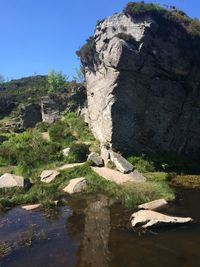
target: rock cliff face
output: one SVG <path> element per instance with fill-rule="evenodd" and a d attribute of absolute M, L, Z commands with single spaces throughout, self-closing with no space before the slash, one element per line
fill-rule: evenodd
<path fill-rule="evenodd" d="M 178 153 L 196 156 L 200 156 L 200 62 L 196 53 L 198 49 L 194 49 L 194 39 L 182 28 L 173 23 L 155 20 L 154 16 L 146 15 L 137 18 L 121 13 L 109 17 L 97 25 L 94 35 L 83 48 L 78 52 L 85 70 L 87 89 L 89 124 L 94 134 L 100 141 L 102 146 L 127 153 L 140 152 L 173 151 Z"/>

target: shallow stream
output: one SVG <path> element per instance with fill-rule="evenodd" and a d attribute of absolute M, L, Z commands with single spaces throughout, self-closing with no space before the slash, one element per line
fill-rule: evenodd
<path fill-rule="evenodd" d="M 11 253 L 7 256 L 0 258 L 0 267 L 64 267 L 147 267 L 195 267 L 200 266 L 200 190 L 177 189 L 177 201 L 161 210 L 167 214 L 179 216 L 190 216 L 195 220 L 195 224 L 173 228 L 165 228 L 161 230 L 154 230 L 153 232 L 139 233 L 128 229 L 127 222 L 133 210 L 124 209 L 119 205 L 110 206 L 109 200 L 104 196 L 98 196 L 87 199 L 69 199 L 67 206 L 59 207 L 56 213 L 52 214 L 47 214 L 41 211 L 25 211 L 19 208 L 12 209 L 9 212 L 0 214 L 0 240 L 12 247 Z"/>

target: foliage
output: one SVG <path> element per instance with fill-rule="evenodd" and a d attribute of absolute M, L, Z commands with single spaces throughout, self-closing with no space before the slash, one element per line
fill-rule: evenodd
<path fill-rule="evenodd" d="M 106 167 L 112 169 L 116 169 L 116 165 L 110 160 L 109 159 L 106 165 Z"/>
<path fill-rule="evenodd" d="M 49 129 L 49 133 L 51 141 L 56 142 L 58 142 L 63 145 L 69 145 L 73 140 L 74 142 L 75 138 L 71 132 L 71 130 L 68 126 L 64 121 L 58 121 L 51 125 Z"/>
<path fill-rule="evenodd" d="M 47 132 L 50 126 L 50 124 L 46 122 L 42 122 L 44 121 L 37 123 L 36 125 L 36 129 L 40 132 Z"/>
<path fill-rule="evenodd" d="M 76 53 L 77 55 L 81 60 L 81 62 L 83 66 L 87 65 L 93 69 L 94 64 L 98 62 L 99 62 L 99 56 L 96 50 L 96 45 L 95 40 L 93 36 L 92 36 L 88 39 L 86 40 L 86 44 L 81 47 Z"/>
<path fill-rule="evenodd" d="M 74 137 L 75 135 L 77 139 L 83 142 L 88 141 L 86 142 L 92 141 L 96 140 L 95 139 L 90 130 L 88 126 L 84 121 L 84 118 L 81 116 L 77 116 L 75 112 L 72 112 L 68 113 L 64 116 L 63 121 L 71 128 L 69 129 L 73 129 L 74 133 Z"/>
<path fill-rule="evenodd" d="M 200 161 L 197 159 L 190 158 L 182 155 L 178 155 L 177 153 L 169 152 L 158 152 L 154 154 L 132 155 L 127 158 L 129 162 L 133 164 L 139 171 L 144 172 L 162 171 L 167 172 L 172 172 L 190 174 L 199 174 L 200 172 Z"/>
<path fill-rule="evenodd" d="M 80 162 L 85 162 L 87 159 L 87 157 L 89 153 L 89 149 L 88 145 L 87 145 L 83 143 L 73 143 L 70 147 L 69 157 L 68 155 L 67 160 L 69 163 Z"/>
<path fill-rule="evenodd" d="M 6 90 L 0 92 L 0 98 L 6 97 L 10 97 L 12 96 L 15 100 L 16 102 L 26 104 L 34 102 L 36 103 L 40 102 L 42 96 L 46 95 L 48 91 L 48 85 L 47 76 L 37 75 L 39 76 L 34 76 L 23 78 L 16 80 L 12 80 L 9 82 L 3 83 L 3 87 L 4 86 Z"/>
<path fill-rule="evenodd" d="M 62 74 L 62 71 L 55 72 L 55 70 L 53 69 L 49 72 L 48 76 L 49 90 L 47 90 L 51 93 L 56 93 L 63 92 L 65 87 L 66 87 L 67 82 L 68 78 L 68 77 Z"/>
<path fill-rule="evenodd" d="M 152 161 L 145 159 L 145 156 L 130 156 L 129 158 L 128 156 L 128 161 L 139 171 L 144 173 L 147 172 L 153 172 L 155 170 L 154 163 Z"/>
<path fill-rule="evenodd" d="M 128 3 L 124 9 L 124 13 L 136 18 L 140 16 L 151 15 L 157 20 L 162 19 L 166 20 L 169 22 L 175 23 L 177 25 L 187 30 L 190 34 L 195 36 L 196 35 L 200 36 L 200 21 L 197 19 L 193 19 L 189 17 L 182 11 L 177 9 L 173 6 L 171 6 L 168 8 L 161 7 L 159 4 L 146 3 L 142 2 L 132 2 Z"/>
<path fill-rule="evenodd" d="M 17 165 L 22 170 L 22 174 L 23 172 L 28 176 L 33 169 L 45 164 L 58 160 L 62 160 L 61 146 L 57 143 L 52 142 L 48 142 L 42 139 L 39 133 L 35 130 L 31 130 L 21 134 L 17 134 L 12 136 L 9 140 L 0 145 L 0 157 L 1 161 L 11 165 Z"/>

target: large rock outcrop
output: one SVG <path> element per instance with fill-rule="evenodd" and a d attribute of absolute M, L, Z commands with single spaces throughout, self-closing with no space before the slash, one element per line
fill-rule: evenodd
<path fill-rule="evenodd" d="M 84 87 L 83 86 L 79 86 L 63 94 L 50 94 L 46 96 L 42 97 L 41 101 L 42 119 L 43 121 L 48 123 L 52 123 L 59 119 L 64 112 L 74 112 L 78 110 L 80 109 L 78 108 L 83 108 L 87 98 L 86 95 L 86 91 Z"/>
<path fill-rule="evenodd" d="M 85 70 L 87 89 L 89 124 L 94 134 L 100 141 L 102 146 L 127 153 L 140 152 L 172 151 L 197 157 L 200 153 L 200 70 L 199 49 L 194 45 L 199 41 L 199 37 L 193 37 L 180 25 L 150 14 L 144 14 L 140 16 L 134 17 L 126 13 L 120 13 L 112 16 L 98 23 L 94 34 L 78 53 Z"/>

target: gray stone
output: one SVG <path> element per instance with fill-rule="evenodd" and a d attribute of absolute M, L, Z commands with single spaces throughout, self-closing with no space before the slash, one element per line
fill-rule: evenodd
<path fill-rule="evenodd" d="M 140 211 L 133 213 L 130 219 L 132 227 L 139 227 L 144 228 L 155 227 L 171 225 L 184 224 L 192 222 L 192 218 L 188 217 L 175 217 L 162 214 L 154 211 L 148 210 L 140 210 Z"/>
<path fill-rule="evenodd" d="M 153 210 L 161 207 L 167 204 L 168 204 L 166 200 L 164 199 L 160 199 L 156 200 L 146 203 L 139 205 L 138 208 L 141 209 Z"/>
<path fill-rule="evenodd" d="M 132 171 L 133 169 L 133 165 L 130 163 L 123 157 L 119 154 L 112 151 L 110 151 L 110 159 L 115 165 L 118 170 L 123 173 L 128 173 Z"/>
<path fill-rule="evenodd" d="M 136 19 L 122 13 L 113 15 L 97 25 L 93 38 L 95 42 L 90 56 L 86 57 L 82 51 L 80 55 L 86 76 L 89 124 L 92 131 L 101 144 L 107 146 L 116 151 L 131 153 L 140 152 L 172 151 L 178 153 L 190 155 L 199 158 L 200 154 L 200 89 L 199 84 L 200 76 L 199 49 L 195 48 L 191 37 L 177 25 L 168 22 L 160 23 L 152 16 L 146 16 Z M 133 42 L 127 41 L 123 34 L 132 38 Z"/>
<path fill-rule="evenodd" d="M 72 179 L 70 180 L 68 185 L 63 189 L 63 191 L 70 194 L 79 193 L 86 190 L 87 188 L 87 180 L 83 177 L 79 178 Z"/>
<path fill-rule="evenodd" d="M 19 187 L 24 187 L 24 178 L 21 176 L 17 176 L 13 174 L 7 173 L 6 173 L 0 177 L 0 188 L 4 188 Z"/>
<path fill-rule="evenodd" d="M 22 126 L 24 129 L 28 128 L 32 128 L 36 126 L 37 123 L 42 121 L 41 105 L 32 103 L 26 106 L 22 108 L 21 107 L 20 113 L 19 115 L 22 121 Z"/>
<path fill-rule="evenodd" d="M 60 173 L 58 171 L 54 170 L 45 170 L 41 173 L 40 177 L 42 182 L 49 183 L 55 179 Z"/>
<path fill-rule="evenodd" d="M 99 155 L 99 154 L 93 152 L 91 153 L 90 153 L 88 157 L 88 161 L 90 161 L 93 167 L 94 166 L 100 167 L 104 166 L 104 162 L 103 160 Z"/>

